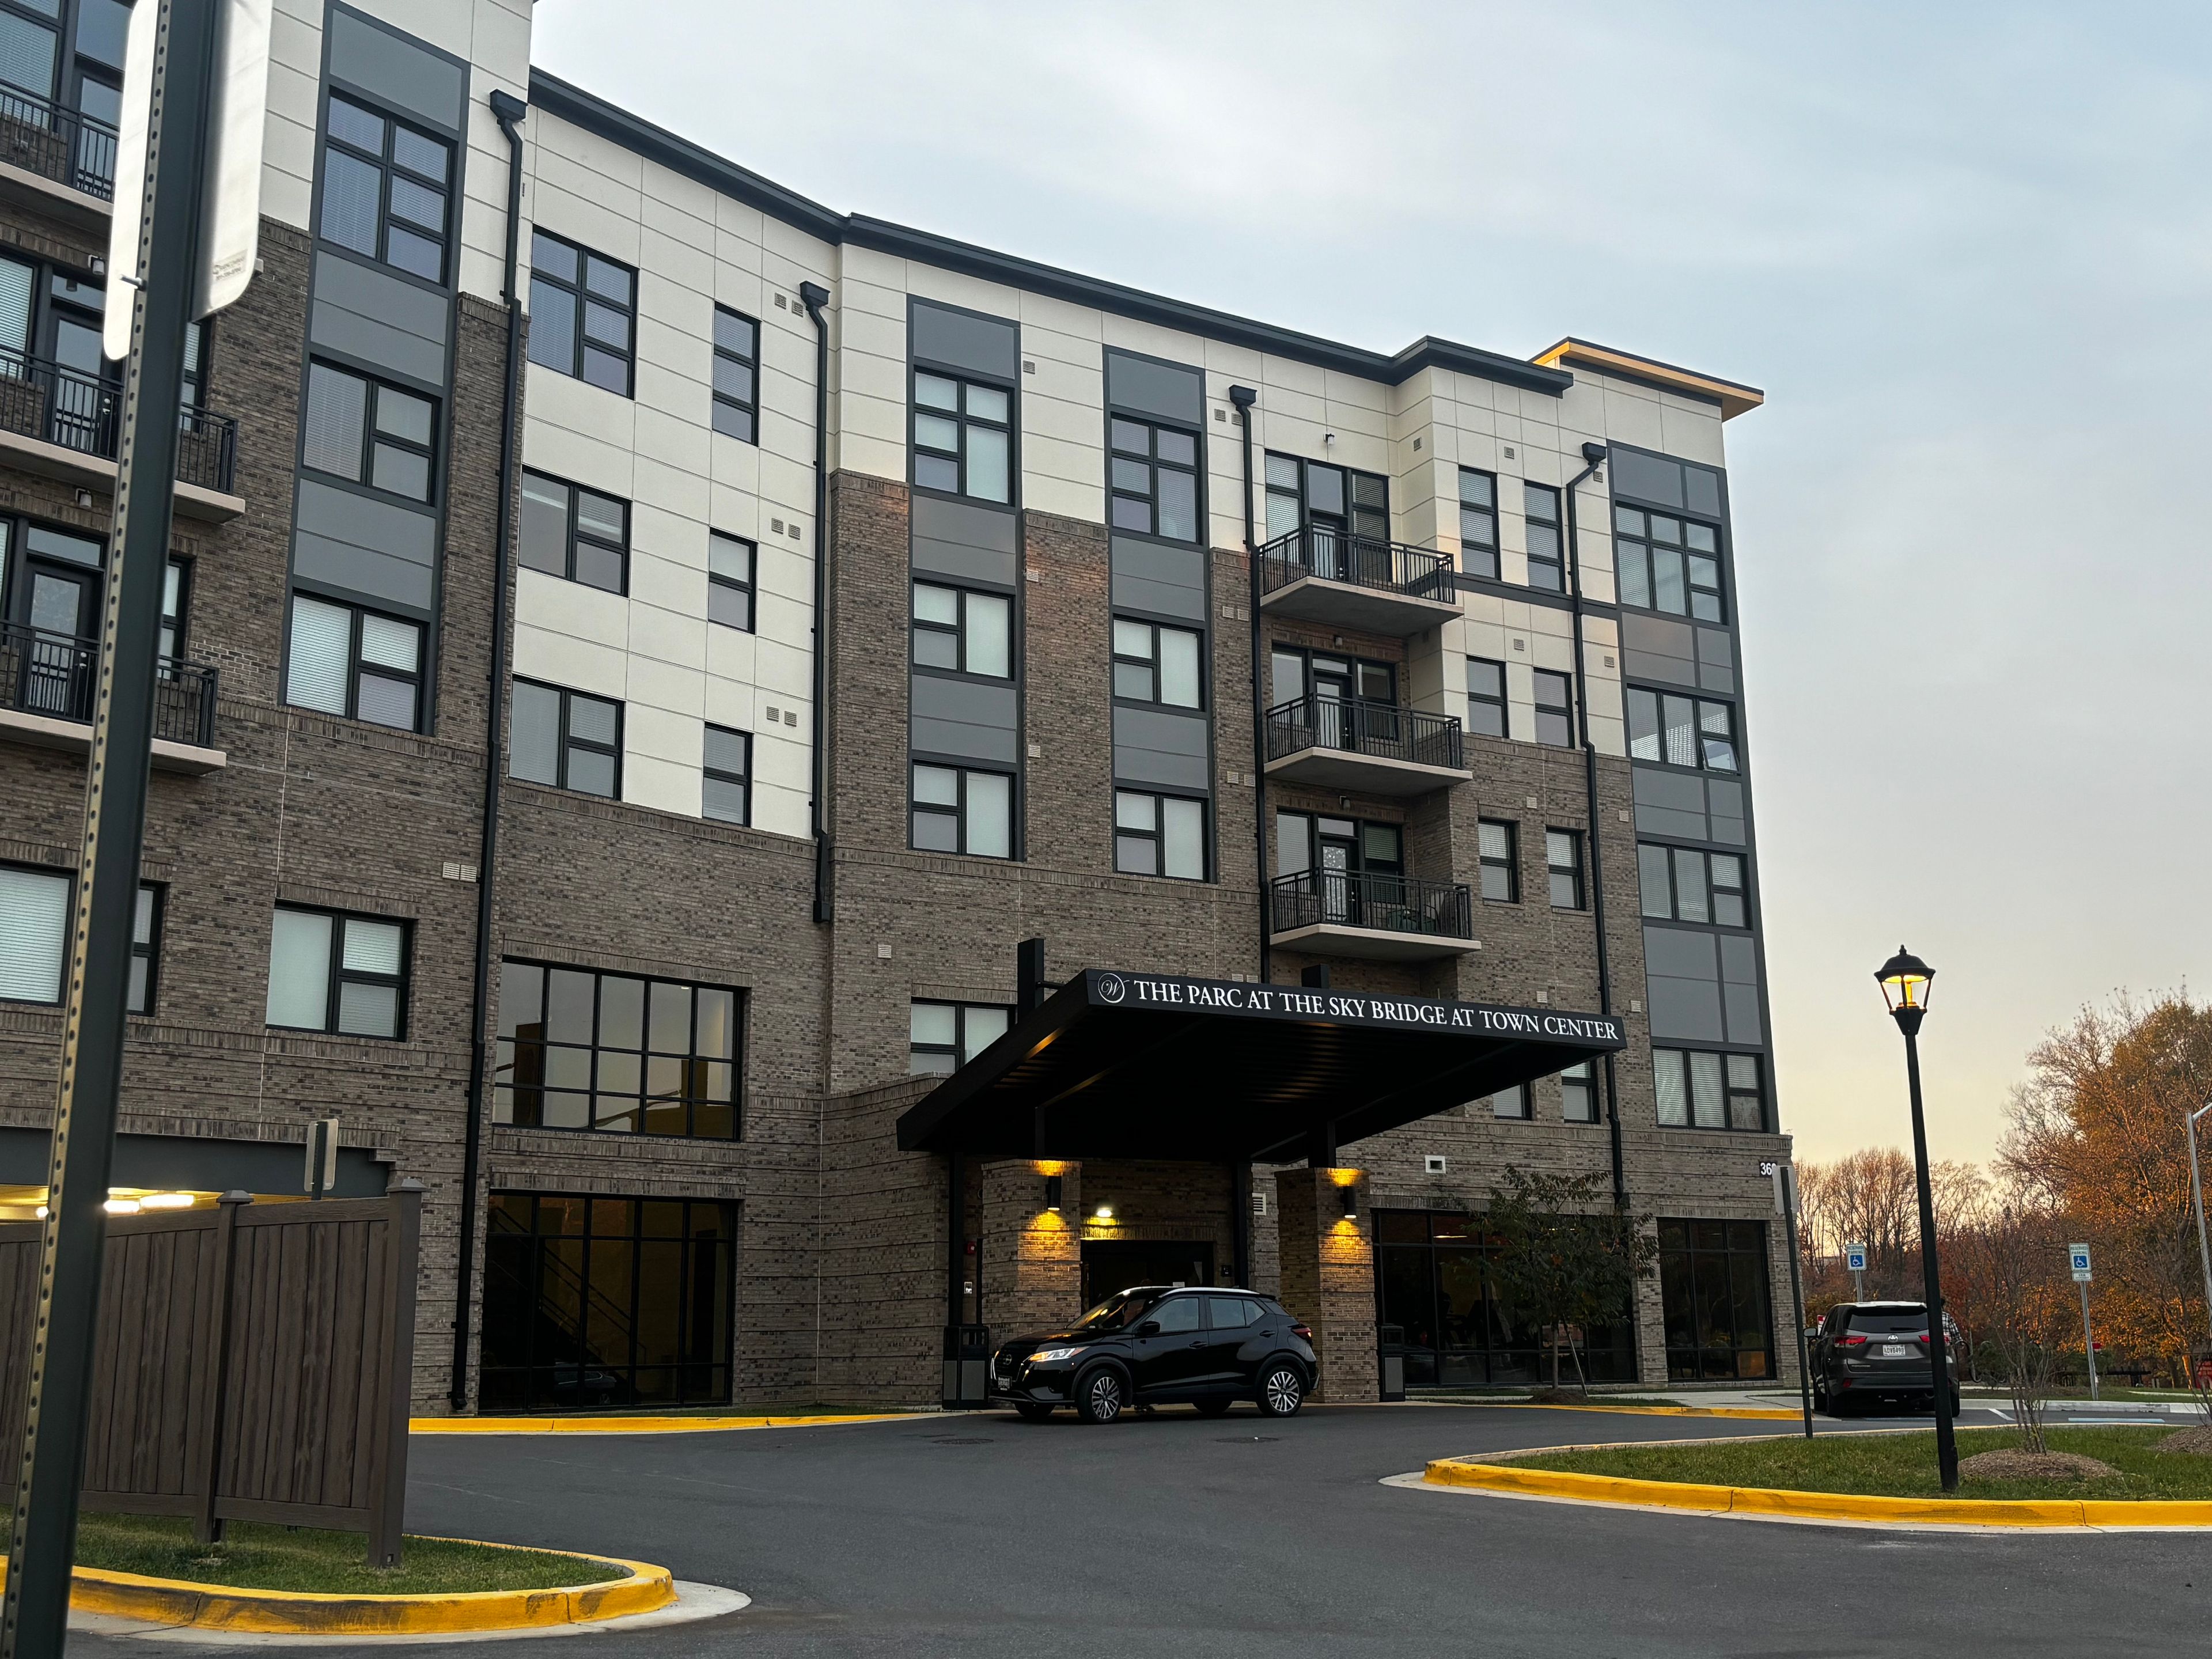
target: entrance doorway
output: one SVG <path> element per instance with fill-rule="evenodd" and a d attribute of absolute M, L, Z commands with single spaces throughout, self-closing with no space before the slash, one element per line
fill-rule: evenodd
<path fill-rule="evenodd" d="M 1146 1285 L 1210 1285 L 1213 1282 L 1214 1246 L 1212 1241 L 1147 1241 L 1092 1240 L 1082 1243 L 1083 1304 L 1088 1309 L 1121 1289 Z"/>

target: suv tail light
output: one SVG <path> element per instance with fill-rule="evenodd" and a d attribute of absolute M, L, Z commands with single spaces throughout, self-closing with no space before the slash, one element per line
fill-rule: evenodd
<path fill-rule="evenodd" d="M 1863 1335 L 1845 1335 L 1837 1340 L 1837 1346 L 1840 1347 L 1853 1348 L 1864 1346 L 1868 1339 Z"/>
<path fill-rule="evenodd" d="M 1291 1328 L 1292 1334 L 1302 1340 L 1311 1342 L 1314 1334 L 1310 1327 L 1302 1322 L 1292 1325 Z"/>

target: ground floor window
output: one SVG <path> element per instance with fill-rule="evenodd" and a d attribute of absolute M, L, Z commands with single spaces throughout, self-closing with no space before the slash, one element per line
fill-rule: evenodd
<path fill-rule="evenodd" d="M 1404 1355 L 1406 1384 L 1410 1389 L 1548 1382 L 1551 1365 L 1538 1320 L 1498 1294 L 1484 1265 L 1488 1246 L 1479 1218 L 1439 1212 L 1376 1212 L 1378 1315 L 1384 1341 Z M 1582 1332 L 1583 1365 L 1592 1381 L 1632 1381 L 1636 1375 L 1632 1324 L 1626 1319 Z M 1563 1349 L 1559 1358 L 1563 1380 L 1571 1376 L 1572 1360 Z"/>
<path fill-rule="evenodd" d="M 1669 1379 L 1769 1379 L 1773 1374 L 1765 1226 L 1757 1222 L 1661 1218 L 1658 1224 L 1662 1312 Z"/>
<path fill-rule="evenodd" d="M 731 1310 L 734 1206 L 718 1202 L 498 1192 L 491 1195 L 483 1303 L 480 1401 L 485 1411 L 728 1403 L 731 1398 Z"/>

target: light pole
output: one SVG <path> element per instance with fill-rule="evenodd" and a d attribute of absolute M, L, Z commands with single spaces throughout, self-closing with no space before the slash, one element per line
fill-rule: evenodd
<path fill-rule="evenodd" d="M 2200 1261 L 2205 1284 L 2208 1324 L 2212 1324 L 2212 1246 L 2208 1246 L 2206 1218 L 2198 1160 L 2196 1125 L 2198 1120 L 2212 1113 L 2212 1102 L 2185 1117 L 2189 1146 L 2192 1200 L 2200 1244 Z M 2185 1353 L 2185 1364 L 2194 1366 L 2192 1358 Z"/>
<path fill-rule="evenodd" d="M 1958 1474 L 1936 1228 L 1916 1040 L 1929 1002 L 1934 970 L 1900 946 L 1898 953 L 1875 972 L 1889 1010 L 1905 1040 L 1908 1075 L 1925 1293 L 1941 1483 L 1946 1493 L 1956 1491 Z"/>

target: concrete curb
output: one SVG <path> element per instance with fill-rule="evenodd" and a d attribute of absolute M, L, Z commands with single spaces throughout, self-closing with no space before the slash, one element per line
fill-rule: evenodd
<path fill-rule="evenodd" d="M 930 1417 L 933 1413 L 902 1412 L 867 1414 L 740 1417 L 638 1416 L 631 1417 L 459 1417 L 410 1419 L 408 1429 L 411 1434 L 549 1434 L 701 1433 L 859 1424 Z"/>
<path fill-rule="evenodd" d="M 1801 1420 L 1801 1410 L 1741 1407 L 1671 1407 L 1594 1404 L 1562 1404 L 1502 1401 L 1455 1401 L 1447 1403 L 1482 1409 L 1545 1410 L 1675 1417 L 1744 1419 L 1765 1420 Z"/>

